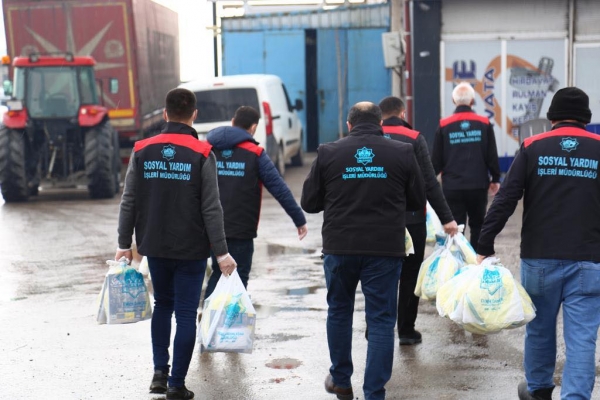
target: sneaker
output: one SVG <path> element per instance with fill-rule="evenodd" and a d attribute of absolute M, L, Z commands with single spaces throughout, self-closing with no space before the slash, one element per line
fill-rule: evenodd
<path fill-rule="evenodd" d="M 194 394 L 191 390 L 190 392 L 184 385 L 180 387 L 169 387 L 166 393 L 166 399 L 169 400 L 187 400 L 194 399 Z"/>
<path fill-rule="evenodd" d="M 155 370 L 150 387 L 150 393 L 163 394 L 167 393 L 167 387 L 168 373 L 161 370 Z"/>
<path fill-rule="evenodd" d="M 552 392 L 555 387 L 539 389 L 532 392 L 529 392 L 527 388 L 527 382 L 523 381 L 518 386 L 518 394 L 519 400 L 552 400 Z"/>
<path fill-rule="evenodd" d="M 354 399 L 352 387 L 348 388 L 343 388 L 336 386 L 330 373 L 326 378 L 325 383 L 325 390 L 329 393 L 337 395 L 337 399 L 342 400 L 350 400 Z"/>
<path fill-rule="evenodd" d="M 421 333 L 415 330 L 411 333 L 404 334 L 404 333 L 399 334 L 399 344 L 402 345 L 412 345 L 417 344 L 422 342 L 422 337 Z"/>

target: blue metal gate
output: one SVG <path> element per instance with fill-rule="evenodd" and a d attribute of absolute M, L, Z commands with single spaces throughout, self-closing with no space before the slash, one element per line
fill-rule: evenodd
<path fill-rule="evenodd" d="M 224 75 L 256 73 L 268 73 L 280 76 L 287 87 L 290 100 L 301 99 L 307 104 L 307 96 L 316 93 L 317 107 L 299 113 L 306 131 L 306 118 L 318 119 L 318 132 L 308 133 L 319 137 L 311 138 L 311 143 L 321 143 L 333 141 L 346 132 L 346 118 L 349 107 L 360 101 L 371 101 L 376 103 L 391 93 L 391 73 L 384 65 L 381 34 L 389 30 L 389 4 L 378 4 L 351 8 L 340 8 L 329 11 L 306 11 L 267 15 L 253 15 L 242 18 L 223 19 L 223 71 Z M 312 31 L 310 40 L 314 39 L 316 30 L 316 89 L 313 82 L 307 82 L 306 68 L 315 68 L 313 61 L 306 57 L 308 30 Z"/>

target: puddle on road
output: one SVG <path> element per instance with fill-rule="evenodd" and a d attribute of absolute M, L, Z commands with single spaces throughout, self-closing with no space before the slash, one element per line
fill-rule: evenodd
<path fill-rule="evenodd" d="M 314 294 L 318 289 L 324 288 L 324 286 L 322 285 L 315 285 L 313 286 L 301 287 L 297 288 L 293 288 L 287 289 L 286 294 L 289 295 L 297 295 L 301 296 L 310 294 Z"/>
<path fill-rule="evenodd" d="M 316 252 L 316 249 L 312 249 L 295 247 L 284 246 L 279 244 L 272 244 L 270 243 L 266 245 L 267 253 L 269 256 L 286 255 L 312 254 Z M 261 245 L 257 245 L 258 248 Z"/>
<path fill-rule="evenodd" d="M 257 314 L 257 317 L 261 318 L 265 318 L 273 315 L 279 312 L 295 312 L 316 311 L 321 311 L 325 310 L 320 308 L 306 307 L 283 307 L 263 305 L 257 304 L 253 304 L 254 307 Z"/>
<path fill-rule="evenodd" d="M 294 369 L 301 365 L 303 363 L 299 360 L 290 358 L 282 358 L 278 359 L 275 359 L 265 364 L 267 367 L 275 369 Z"/>

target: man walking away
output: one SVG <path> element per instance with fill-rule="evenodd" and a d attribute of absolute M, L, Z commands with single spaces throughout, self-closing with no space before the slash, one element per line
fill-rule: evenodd
<path fill-rule="evenodd" d="M 418 131 L 412 130 L 403 118 L 405 111 L 404 103 L 397 97 L 391 96 L 384 99 L 378 104 L 382 112 L 384 137 L 411 144 L 422 175 L 425 183 L 426 197 L 440 219 L 447 234 L 452 235 L 457 234 L 457 224 L 454 220 L 435 175 L 430 158 L 426 140 Z M 426 223 L 426 211 L 423 207 L 419 209 L 407 209 L 405 217 L 407 228 L 412 238 L 415 253 L 407 256 L 403 263 L 398 294 L 398 310 L 397 327 L 400 345 L 410 345 L 421 343 L 422 339 L 421 333 L 415 329 L 415 323 L 417 318 L 419 299 L 414 293 L 420 267 L 423 262 L 427 236 Z"/>
<path fill-rule="evenodd" d="M 596 375 L 595 353 L 598 330 L 600 326 L 600 228 L 600 180 L 599 176 L 600 136 L 586 131 L 584 126 L 592 120 L 588 96 L 578 88 L 568 87 L 557 91 L 552 100 L 547 116 L 553 125 L 551 131 L 530 137 L 523 142 L 500 190 L 486 215 L 478 245 L 478 261 L 494 254 L 494 240 L 516 208 L 518 201 L 523 197 L 523 220 L 521 234 L 521 282 L 535 305 L 536 317 L 527 324 L 524 349 L 524 367 L 526 381 L 517 386 L 520 400 L 550 400 L 554 386 L 553 377 L 556 365 L 557 342 L 557 316 L 562 305 L 563 327 L 566 355 L 562 377 L 561 399 L 591 399 Z"/>
<path fill-rule="evenodd" d="M 396 322 L 398 280 L 404 255 L 405 215 L 406 209 L 423 209 L 425 205 L 424 185 L 411 145 L 385 139 L 381 127 L 381 111 L 374 103 L 362 102 L 351 107 L 347 120 L 349 135 L 334 142 L 320 145 L 317 156 L 304 183 L 301 201 L 302 208 L 310 213 L 324 212 L 322 232 L 325 275 L 328 301 L 327 334 L 331 364 L 325 383 L 325 391 L 337 395 L 337 399 L 353 399 L 352 381 L 353 365 L 351 356 L 353 315 L 356 289 L 359 281 L 364 295 L 367 325 L 369 329 L 367 357 L 363 388 L 365 400 L 385 399 L 385 385 L 391 377 L 394 349 L 394 326 Z"/>
<path fill-rule="evenodd" d="M 230 275 L 237 265 L 228 252 L 224 231 L 222 210 L 219 200 L 215 158 L 208 143 L 199 141 L 196 132 L 191 126 L 197 115 L 195 95 L 189 89 L 172 89 L 166 96 L 166 107 L 163 115 L 167 123 L 161 134 L 135 143 L 126 175 L 119 216 L 117 260 L 124 256 L 132 260 L 132 236 L 134 232 L 139 253 L 147 256 L 154 291 L 155 305 L 151 323 L 154 374 L 150 388 L 150 393 L 165 393 L 168 400 L 193 399 L 195 394 L 186 388 L 185 381 L 196 340 L 196 316 L 209 250 L 217 253 L 221 272 Z M 171 320 L 175 312 L 176 326 L 172 361 L 173 367 L 169 377 L 169 351 L 171 336 Z"/>
<path fill-rule="evenodd" d="M 491 195 L 495 195 L 499 188 L 500 172 L 496 143 L 493 128 L 488 119 L 473 112 L 472 107 L 474 103 L 474 89 L 468 82 L 462 82 L 455 87 L 452 93 L 453 102 L 457 106 L 452 116 L 442 119 L 435 134 L 432 156 L 432 162 L 436 176 L 442 172 L 442 188 L 447 202 L 458 225 L 468 223 L 470 231 L 470 243 L 476 251 L 480 231 L 486 211 L 488 198 L 488 188 Z"/>
<path fill-rule="evenodd" d="M 262 197 L 263 184 L 289 215 L 297 229 L 298 238 L 302 240 L 307 234 L 306 219 L 288 187 L 265 151 L 253 138 L 260 116 L 257 110 L 248 106 L 242 106 L 236 110 L 231 127 L 220 127 L 208 132 L 207 140 L 213 146 L 216 157 L 220 200 L 223 208 L 225 221 L 225 233 L 229 251 L 237 263 L 237 269 L 244 286 L 247 287 L 251 267 L 254 248 L 253 241 L 257 236 Z M 214 290 L 221 274 L 217 268 L 210 277 L 204 297 L 207 298 Z M 213 265 L 217 264 L 213 253 Z"/>

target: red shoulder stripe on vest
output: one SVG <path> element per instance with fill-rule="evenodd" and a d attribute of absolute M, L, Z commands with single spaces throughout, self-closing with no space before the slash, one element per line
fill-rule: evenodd
<path fill-rule="evenodd" d="M 596 140 L 600 141 L 600 135 L 589 132 L 582 129 L 575 128 L 571 127 L 564 127 L 555 130 L 532 136 L 524 140 L 524 147 L 527 147 L 536 141 L 551 137 L 562 136 L 573 136 L 590 138 Z"/>
<path fill-rule="evenodd" d="M 159 135 L 135 142 L 134 151 L 137 152 L 150 145 L 159 144 L 173 144 L 183 146 L 188 148 L 207 157 L 210 153 L 212 147 L 208 142 L 199 140 L 190 135 L 184 134 L 162 133 Z"/>
<path fill-rule="evenodd" d="M 406 136 L 414 140 L 418 137 L 419 133 L 420 132 L 401 126 L 384 126 L 386 125 L 382 126 L 383 130 L 384 133 L 401 135 Z"/>
<path fill-rule="evenodd" d="M 445 118 L 440 121 L 440 126 L 443 127 L 455 122 L 466 120 L 477 121 L 482 123 L 489 124 L 490 123 L 488 118 L 479 115 L 473 112 L 459 112 L 461 113 L 456 113 L 449 117 Z"/>
<path fill-rule="evenodd" d="M 247 141 L 245 142 L 239 143 L 236 147 L 242 148 L 249 151 L 254 153 L 258 156 L 260 156 L 264 150 L 263 148 L 251 142 Z"/>

